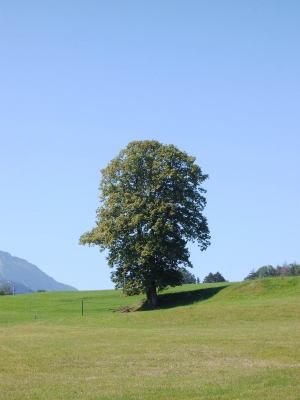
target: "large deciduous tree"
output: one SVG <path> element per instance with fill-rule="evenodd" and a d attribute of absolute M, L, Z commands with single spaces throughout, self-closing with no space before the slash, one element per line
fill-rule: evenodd
<path fill-rule="evenodd" d="M 164 145 L 156 141 L 133 141 L 114 158 L 102 172 L 102 178 L 99 189 L 101 205 L 97 210 L 96 227 L 80 237 L 79 244 L 99 245 L 101 251 L 108 249 L 108 265 L 115 269 L 111 275 L 116 288 L 121 288 L 128 294 L 146 293 L 149 307 L 155 308 L 157 304 L 157 290 L 161 290 L 169 286 L 176 286 L 182 284 L 183 278 L 181 267 L 192 267 L 187 246 L 188 241 L 197 241 L 201 251 L 205 250 L 210 243 L 209 231 L 206 218 L 201 214 L 207 201 L 203 195 L 206 191 L 201 186 L 208 176 L 203 174 L 199 166 L 195 164 L 195 158 L 180 150 L 173 145 Z"/>

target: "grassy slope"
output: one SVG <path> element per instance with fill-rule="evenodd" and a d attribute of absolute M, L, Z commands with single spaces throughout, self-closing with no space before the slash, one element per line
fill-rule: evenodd
<path fill-rule="evenodd" d="M 141 303 L 142 295 L 131 298 L 121 296 L 119 291 L 62 292 L 0 297 L 0 399 L 195 399 L 300 399 L 300 310 L 299 305 L 300 277 L 267 279 L 236 284 L 187 285 L 164 292 L 161 298 L 160 309 L 150 312 L 142 310 Z M 125 315 L 109 310 L 134 305 L 137 311 Z M 81 315 L 81 302 L 84 298 L 84 316 Z"/>

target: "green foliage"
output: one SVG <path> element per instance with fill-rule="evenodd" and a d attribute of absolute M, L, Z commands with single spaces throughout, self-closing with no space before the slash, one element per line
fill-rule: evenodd
<path fill-rule="evenodd" d="M 300 274 L 300 265 L 295 263 L 293 264 L 291 264 L 290 269 L 290 274 L 293 276 L 299 276 Z"/>
<path fill-rule="evenodd" d="M 156 288 L 162 290 L 169 286 L 173 287 L 182 284 L 184 278 L 179 267 L 191 267 L 187 245 L 187 241 L 197 241 L 201 251 L 205 250 L 210 243 L 209 231 L 206 218 L 202 214 L 206 201 L 203 195 L 205 191 L 201 186 L 208 176 L 202 174 L 200 167 L 195 164 L 195 158 L 189 156 L 172 145 L 162 145 L 159 141 L 133 141 L 102 170 L 102 179 L 99 186 L 101 205 L 97 211 L 97 226 L 80 237 L 79 244 L 98 245 L 101 251 L 108 249 L 108 263 L 110 268 L 115 268 L 111 275 L 116 288 L 121 288 L 126 294 L 131 295 L 142 292 L 147 294 L 149 303 L 156 305 Z"/>
<path fill-rule="evenodd" d="M 185 284 L 196 284 L 196 280 L 195 275 L 191 273 L 185 268 L 180 268 L 181 274 L 182 272 L 183 278 L 182 283 Z"/>
<path fill-rule="evenodd" d="M 203 283 L 213 283 L 222 282 L 226 282 L 225 278 L 218 272 L 214 274 L 210 273 L 204 278 Z"/>
<path fill-rule="evenodd" d="M 0 295 L 12 295 L 12 291 L 9 284 L 7 283 L 3 283 L 0 287 Z"/>
<path fill-rule="evenodd" d="M 276 270 L 271 266 L 273 265 L 270 265 L 261 267 L 257 270 L 257 274 L 258 278 L 263 278 L 272 277 L 276 276 Z"/>
<path fill-rule="evenodd" d="M 253 269 L 254 270 L 251 270 L 247 277 L 244 280 L 244 281 L 253 280 L 258 278 L 258 276 L 257 272 Z"/>
<path fill-rule="evenodd" d="M 246 281 L 249 280 L 259 279 L 263 278 L 272 277 L 296 276 L 300 275 L 300 265 L 298 265 L 295 261 L 294 263 L 287 265 L 285 262 L 282 266 L 278 265 L 277 265 L 276 269 L 271 265 L 261 267 L 256 271 L 253 269 L 244 280 Z"/>

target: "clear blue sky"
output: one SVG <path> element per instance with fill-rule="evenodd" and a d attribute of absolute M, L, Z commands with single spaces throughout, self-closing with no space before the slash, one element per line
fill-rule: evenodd
<path fill-rule="evenodd" d="M 62 1 L 0 0 L 0 249 L 31 262 L 58 281 L 83 289 L 102 289 L 113 288 L 104 254 L 97 249 L 77 245 L 79 236 L 93 227 L 99 194 L 100 170 L 132 140 L 154 139 L 166 144 L 173 144 L 196 158 L 204 173 L 210 174 L 204 186 L 207 190 L 207 205 L 205 212 L 211 232 L 211 245 L 204 253 L 191 245 L 193 273 L 202 280 L 209 272 L 219 271 L 230 281 L 242 280 L 250 270 L 267 264 L 300 261 L 300 156 L 300 1 L 251 1 L 178 0 Z"/>

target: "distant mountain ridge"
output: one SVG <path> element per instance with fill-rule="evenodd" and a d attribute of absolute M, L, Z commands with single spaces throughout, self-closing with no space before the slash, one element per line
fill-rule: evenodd
<path fill-rule="evenodd" d="M 40 290 L 53 291 L 73 291 L 78 290 L 71 286 L 58 282 L 54 279 L 42 271 L 36 266 L 23 259 L 17 257 L 11 256 L 11 254 L 7 252 L 0 251 L 0 280 L 7 280 L 12 281 L 15 283 L 19 283 L 26 286 L 34 291 Z"/>
<path fill-rule="evenodd" d="M 9 286 L 12 293 L 13 294 L 19 294 L 34 293 L 34 290 L 33 290 L 27 286 L 21 283 L 17 282 L 7 279 L 0 278 L 0 287 L 4 285 L 8 285 Z"/>

